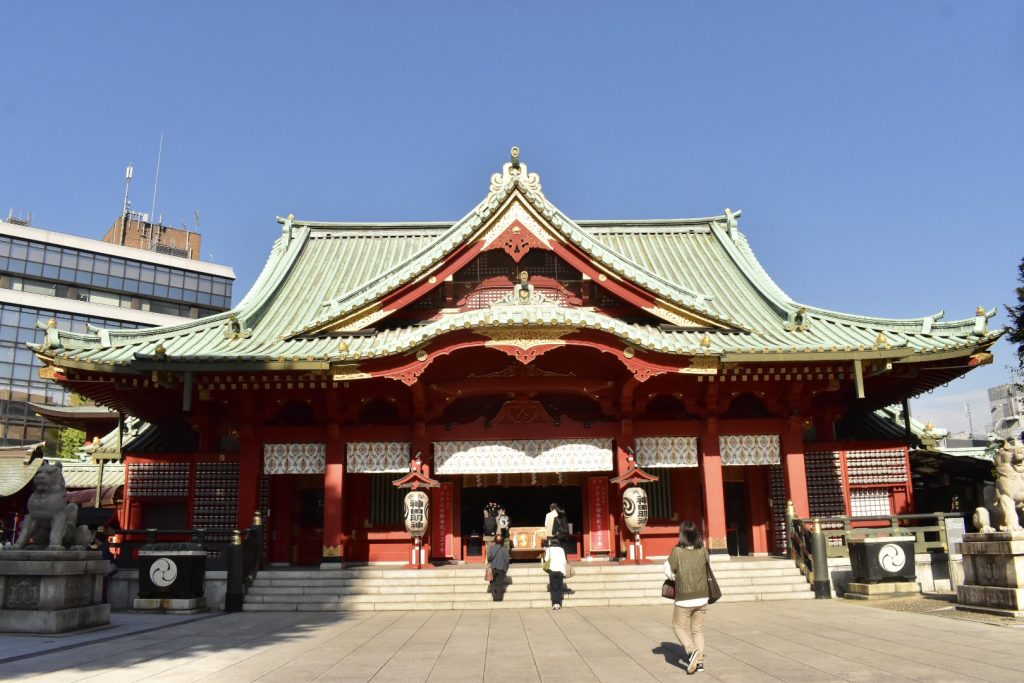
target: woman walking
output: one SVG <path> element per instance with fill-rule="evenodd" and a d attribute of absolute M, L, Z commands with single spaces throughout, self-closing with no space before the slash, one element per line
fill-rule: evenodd
<path fill-rule="evenodd" d="M 566 590 L 564 579 L 566 568 L 566 556 L 559 540 L 553 537 L 548 540 L 548 545 L 545 551 L 543 562 L 547 565 L 549 573 L 549 587 L 553 609 L 560 610 Z"/>
<path fill-rule="evenodd" d="M 684 650 L 684 656 L 681 662 L 689 674 L 704 670 L 703 663 L 704 641 L 703 626 L 708 606 L 708 554 L 701 534 L 694 523 L 687 520 L 680 524 L 679 542 L 663 565 L 666 577 L 674 580 L 676 589 L 673 617 L 673 630 Z"/>

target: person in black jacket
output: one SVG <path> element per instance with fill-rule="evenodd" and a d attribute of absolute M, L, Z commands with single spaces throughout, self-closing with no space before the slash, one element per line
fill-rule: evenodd
<path fill-rule="evenodd" d="M 500 534 L 495 537 L 487 552 L 487 561 L 492 572 L 492 580 L 488 589 L 492 594 L 493 601 L 498 602 L 502 601 L 508 584 L 507 574 L 510 564 L 510 554 L 504 543 L 504 538 Z"/>

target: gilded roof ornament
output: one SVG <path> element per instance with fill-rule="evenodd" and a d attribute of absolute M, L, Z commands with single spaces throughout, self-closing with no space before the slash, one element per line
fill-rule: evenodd
<path fill-rule="evenodd" d="M 700 345 L 705 348 L 709 348 L 712 344 L 711 338 L 707 333 L 700 339 Z"/>
<path fill-rule="evenodd" d="M 47 327 L 52 329 L 57 327 L 57 322 L 55 318 L 50 318 L 47 322 Z"/>
<path fill-rule="evenodd" d="M 880 346 L 888 344 L 888 340 L 884 333 L 880 332 L 877 336 L 875 340 L 876 345 Z"/>

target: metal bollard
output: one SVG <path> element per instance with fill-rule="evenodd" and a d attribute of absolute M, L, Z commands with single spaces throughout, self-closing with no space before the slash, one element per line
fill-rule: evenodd
<path fill-rule="evenodd" d="M 232 536 L 232 543 L 224 550 L 228 553 L 227 562 L 228 569 L 225 602 L 225 612 L 237 612 L 242 611 L 243 599 L 243 571 L 242 544 L 241 534 L 238 530 L 234 530 Z"/>
<path fill-rule="evenodd" d="M 826 540 L 819 519 L 815 518 L 813 522 L 812 535 L 813 588 L 816 599 L 830 599 L 832 593 L 829 575 Z"/>
<path fill-rule="evenodd" d="M 798 564 L 797 554 L 797 550 L 793 541 L 794 527 L 794 520 L 796 517 L 794 504 L 791 499 L 787 501 L 785 513 L 785 534 L 786 550 L 792 560 Z"/>

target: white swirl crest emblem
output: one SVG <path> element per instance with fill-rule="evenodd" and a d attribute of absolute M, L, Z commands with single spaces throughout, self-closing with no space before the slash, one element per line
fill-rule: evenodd
<path fill-rule="evenodd" d="M 885 544 L 879 551 L 878 558 L 880 564 L 885 571 L 894 573 L 900 571 L 906 563 L 906 556 L 902 548 L 894 544 Z"/>
<path fill-rule="evenodd" d="M 155 586 L 163 588 L 171 585 L 177 577 L 178 571 L 177 567 L 174 561 L 168 558 L 159 558 L 154 562 L 149 571 L 149 576 Z"/>

